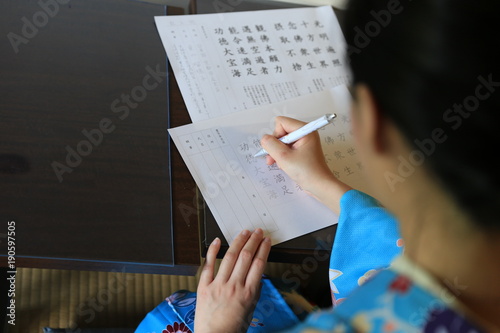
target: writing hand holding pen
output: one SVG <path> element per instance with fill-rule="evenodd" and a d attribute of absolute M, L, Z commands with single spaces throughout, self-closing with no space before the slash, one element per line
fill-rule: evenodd
<path fill-rule="evenodd" d="M 301 121 L 286 117 L 280 116 L 276 118 L 275 129 L 273 135 L 265 135 L 261 140 L 261 145 L 268 155 L 266 157 L 266 163 L 270 165 L 275 163 L 284 171 L 305 191 L 317 199 L 322 202 L 336 213 L 340 214 L 340 199 L 344 193 L 351 189 L 348 185 L 344 184 L 335 177 L 326 162 L 321 146 L 320 138 L 317 129 L 290 144 L 287 144 L 278 139 L 283 137 L 308 125 Z"/>

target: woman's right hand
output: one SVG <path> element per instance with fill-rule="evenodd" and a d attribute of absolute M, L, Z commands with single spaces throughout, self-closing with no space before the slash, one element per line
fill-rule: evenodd
<path fill-rule="evenodd" d="M 276 123 L 273 135 L 265 135 L 261 141 L 261 146 L 270 154 L 266 157 L 268 166 L 275 163 L 284 171 L 304 190 L 325 204 L 337 213 L 339 213 L 339 203 L 341 196 L 351 188 L 337 179 L 330 170 L 325 160 L 324 154 L 322 150 L 319 135 L 317 131 L 310 134 L 290 145 L 286 145 L 277 139 L 307 124 L 298 120 L 282 116 L 278 116 L 275 121 Z"/>

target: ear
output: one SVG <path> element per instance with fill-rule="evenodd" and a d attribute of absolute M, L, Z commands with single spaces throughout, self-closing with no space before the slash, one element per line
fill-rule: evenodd
<path fill-rule="evenodd" d="M 381 115 L 379 108 L 373 95 L 368 86 L 364 84 L 357 84 L 354 89 L 355 97 L 355 104 L 353 112 L 354 127 L 355 137 L 357 138 L 358 144 L 375 153 L 383 154 L 389 149 L 385 130 L 387 126 L 387 119 Z"/>

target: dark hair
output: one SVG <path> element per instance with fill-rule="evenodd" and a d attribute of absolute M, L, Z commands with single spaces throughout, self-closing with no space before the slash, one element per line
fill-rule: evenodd
<path fill-rule="evenodd" d="M 407 139 L 425 160 L 425 165 L 463 210 L 480 226 L 486 229 L 500 231 L 500 184 L 499 180 L 500 124 L 500 53 L 500 2 L 487 0 L 464 1 L 460 0 L 401 0 L 352 0 L 345 14 L 344 27 L 354 84 L 364 83 L 371 89 L 381 113 L 393 121 Z M 437 142 L 433 138 L 436 133 L 441 133 Z"/>

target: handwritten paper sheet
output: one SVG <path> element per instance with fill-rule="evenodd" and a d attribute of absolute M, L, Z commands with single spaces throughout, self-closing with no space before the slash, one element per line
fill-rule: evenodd
<path fill-rule="evenodd" d="M 337 117 L 334 122 L 319 131 L 326 160 L 331 169 L 339 179 L 358 189 L 364 189 L 361 177 L 362 164 L 358 162 L 351 134 L 349 113 L 350 105 L 350 96 L 346 87 L 342 85 L 322 92 L 310 94 L 287 101 L 230 114 L 216 119 L 211 119 L 171 129 L 169 132 L 202 193 L 226 239 L 230 243 L 242 229 L 253 230 L 260 226 L 271 237 L 273 245 L 328 226 L 337 222 L 338 217 L 325 206 L 307 194 L 281 170 L 275 165 L 267 166 L 264 158 L 252 157 L 260 148 L 260 138 L 265 133 L 272 133 L 274 126 L 274 116 L 283 115 L 307 121 L 311 121 L 327 113 L 336 113 Z"/>
<path fill-rule="evenodd" d="M 337 19 L 331 7 L 325 6 L 313 8 L 303 8 L 212 14 L 177 16 L 163 16 L 155 17 L 155 22 L 191 118 L 193 122 L 221 116 L 229 113 L 282 101 L 306 94 L 316 92 L 349 82 L 349 74 L 344 62 L 346 44 Z"/>

